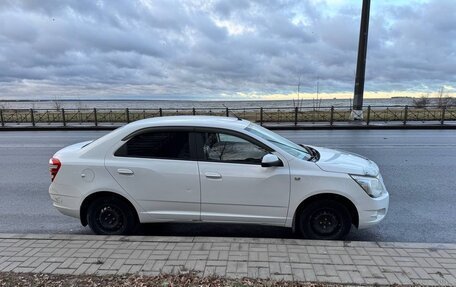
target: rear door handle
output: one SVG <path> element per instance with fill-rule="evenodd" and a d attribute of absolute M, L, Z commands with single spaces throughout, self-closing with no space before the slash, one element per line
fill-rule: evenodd
<path fill-rule="evenodd" d="M 206 178 L 213 179 L 221 179 L 222 177 L 222 175 L 218 173 L 214 172 L 206 172 L 205 174 Z"/>
<path fill-rule="evenodd" d="M 117 172 L 120 174 L 125 175 L 132 175 L 135 173 L 132 170 L 124 168 L 120 168 L 118 170 L 117 168 Z"/>

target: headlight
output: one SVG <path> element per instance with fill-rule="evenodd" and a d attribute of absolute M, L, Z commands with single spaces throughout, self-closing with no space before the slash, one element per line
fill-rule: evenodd
<path fill-rule="evenodd" d="M 382 182 L 379 178 L 360 176 L 354 175 L 350 175 L 363 189 L 368 195 L 374 198 L 380 197 L 385 190 L 384 186 Z"/>

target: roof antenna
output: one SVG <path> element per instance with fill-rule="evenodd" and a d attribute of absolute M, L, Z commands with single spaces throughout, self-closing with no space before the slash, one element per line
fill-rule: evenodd
<path fill-rule="evenodd" d="M 243 120 L 232 111 L 224 104 L 222 104 L 227 110 L 227 111 L 233 115 L 238 119 L 236 120 Z"/>

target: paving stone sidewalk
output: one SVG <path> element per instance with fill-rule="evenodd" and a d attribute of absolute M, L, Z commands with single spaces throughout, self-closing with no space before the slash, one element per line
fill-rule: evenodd
<path fill-rule="evenodd" d="M 266 278 L 314 282 L 327 282 L 357 284 L 387 284 L 456 285 L 456 244 L 393 243 L 369 242 L 318 241 L 291 239 L 230 238 L 199 237 L 115 236 L 6 234 L 0 234 L 0 272 L 24 272 L 66 274 L 95 274 L 99 275 L 114 274 L 132 274 L 157 275 L 161 273 L 175 273 L 193 270 L 204 276 L 214 275 L 234 277 Z"/>

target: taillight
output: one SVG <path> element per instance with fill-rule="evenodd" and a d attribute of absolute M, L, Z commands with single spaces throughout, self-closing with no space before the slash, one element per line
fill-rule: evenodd
<path fill-rule="evenodd" d="M 49 169 L 51 176 L 51 181 L 55 181 L 54 180 L 61 166 L 61 164 L 60 160 L 54 157 L 49 160 Z"/>

